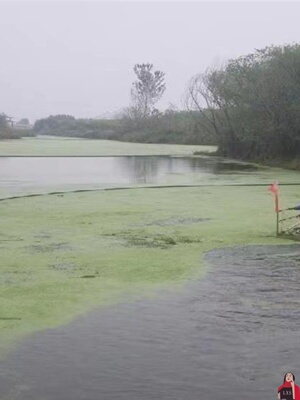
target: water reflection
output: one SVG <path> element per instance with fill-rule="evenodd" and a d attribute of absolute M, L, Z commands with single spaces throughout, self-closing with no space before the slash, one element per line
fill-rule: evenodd
<path fill-rule="evenodd" d="M 232 171 L 236 174 L 240 171 L 254 171 L 254 166 L 246 164 L 236 164 L 221 161 L 215 158 L 205 157 L 177 157 L 155 156 L 123 156 L 121 157 L 5 157 L 0 158 L 0 189 L 7 194 L 21 193 L 44 192 L 52 190 L 69 190 L 83 188 L 101 188 L 106 187 L 129 186 L 137 184 L 165 184 L 172 183 L 185 184 L 199 183 L 210 176 Z"/>
<path fill-rule="evenodd" d="M 159 159 L 156 157 L 122 157 L 118 159 L 117 158 L 116 163 L 121 170 L 128 176 L 129 180 L 133 183 L 141 184 L 142 183 L 154 183 L 159 175 L 161 174 L 164 169 L 165 158 Z"/>
<path fill-rule="evenodd" d="M 211 174 L 215 175 L 225 173 L 253 172 L 257 171 L 257 167 L 251 164 L 230 162 L 210 157 L 167 157 L 134 156 L 130 157 L 121 157 L 116 159 L 116 163 L 129 179 L 131 183 L 141 184 L 142 183 L 146 184 L 151 183 L 162 183 L 167 176 L 193 173 L 204 174 Z"/>

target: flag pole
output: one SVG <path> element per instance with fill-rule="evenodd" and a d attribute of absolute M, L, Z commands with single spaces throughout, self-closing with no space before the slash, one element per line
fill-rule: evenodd
<path fill-rule="evenodd" d="M 275 203 L 276 219 L 276 234 L 278 237 L 279 233 L 279 205 L 278 192 L 276 192 L 275 195 Z"/>
<path fill-rule="evenodd" d="M 278 182 L 275 182 L 269 186 L 268 190 L 272 192 L 274 195 L 275 204 L 276 222 L 276 234 L 278 237 L 279 233 L 279 214 L 280 210 L 279 205 L 279 191 Z"/>

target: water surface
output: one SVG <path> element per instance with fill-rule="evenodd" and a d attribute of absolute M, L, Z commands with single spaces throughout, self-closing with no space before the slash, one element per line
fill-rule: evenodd
<path fill-rule="evenodd" d="M 21 345 L 11 357 L 1 364 L 1 391 L 4 399 L 41 400 L 158 400 L 184 400 L 205 399 L 228 400 L 241 398 L 245 400 L 277 398 L 276 388 L 281 384 L 284 373 L 291 370 L 295 373 L 296 379 L 300 377 L 300 342 L 299 338 L 300 322 L 300 245 L 285 246 L 257 246 L 211 251 L 205 259 L 211 266 L 205 278 L 188 284 L 183 291 L 163 290 L 156 299 L 129 302 L 87 315 L 68 326 L 36 334 Z"/>
<path fill-rule="evenodd" d="M 15 194 L 45 193 L 55 190 L 61 191 L 66 190 L 91 189 L 140 185 L 187 184 L 198 184 L 212 182 L 225 174 L 234 182 L 234 176 L 247 173 L 247 177 L 257 172 L 257 167 L 250 164 L 227 162 L 211 157 L 177 157 L 155 156 L 122 156 L 118 157 L 0 157 L 0 195 L 3 196 Z"/>

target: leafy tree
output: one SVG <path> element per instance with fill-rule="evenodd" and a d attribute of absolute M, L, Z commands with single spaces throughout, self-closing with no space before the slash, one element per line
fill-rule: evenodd
<path fill-rule="evenodd" d="M 132 114 L 137 114 L 140 118 L 146 118 L 152 115 L 155 109 L 154 107 L 157 102 L 162 96 L 166 88 L 166 85 L 164 81 L 165 73 L 159 70 L 153 71 L 153 64 L 148 63 L 144 64 L 136 64 L 134 67 L 134 71 L 136 75 L 137 80 L 133 82 L 131 92 L 131 96 L 135 112 Z"/>
<path fill-rule="evenodd" d="M 75 122 L 75 118 L 73 116 L 67 115 L 52 115 L 46 118 L 37 120 L 34 125 L 32 130 L 36 133 L 43 135 L 44 134 L 55 134 L 55 131 L 60 129 L 62 125 L 69 124 L 73 122 Z"/>
<path fill-rule="evenodd" d="M 282 159 L 296 157 L 300 154 L 300 44 L 280 46 L 272 46 L 257 50 L 253 53 L 230 61 L 224 66 L 218 70 L 209 70 L 194 77 L 189 86 L 188 95 L 190 109 L 195 110 L 202 116 L 209 126 L 213 127 L 218 137 L 220 154 L 237 158 L 252 159 Z"/>

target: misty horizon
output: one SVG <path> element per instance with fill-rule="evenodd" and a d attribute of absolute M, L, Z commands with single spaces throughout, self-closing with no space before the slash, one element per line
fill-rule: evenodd
<path fill-rule="evenodd" d="M 220 66 L 229 59 L 238 57 L 267 46 L 288 44 L 300 41 L 300 29 L 297 24 L 300 7 L 299 3 L 289 2 L 139 2 L 114 1 L 110 2 L 38 2 L 21 1 L 15 2 L 0 2 L 0 11 L 3 18 L 0 27 L 1 46 L 4 57 L 0 67 L 0 83 L 1 87 L 0 110 L 15 119 L 28 118 L 30 122 L 56 114 L 67 114 L 79 118 L 93 118 L 110 115 L 129 105 L 131 84 L 135 79 L 133 68 L 136 63 L 153 63 L 154 69 L 165 71 L 166 91 L 157 107 L 165 110 L 171 104 L 183 109 L 181 100 L 187 84 L 192 77 L 212 66 Z"/>

